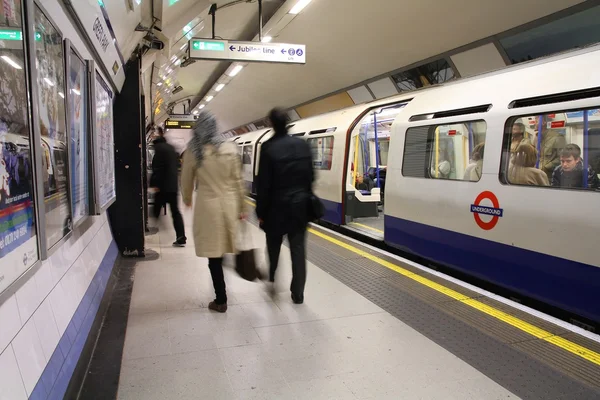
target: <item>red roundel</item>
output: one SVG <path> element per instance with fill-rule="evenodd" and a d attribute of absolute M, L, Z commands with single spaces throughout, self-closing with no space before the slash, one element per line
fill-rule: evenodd
<path fill-rule="evenodd" d="M 495 194 L 490 191 L 484 191 L 478 195 L 471 207 L 471 211 L 474 215 L 475 221 L 480 228 L 486 230 L 490 230 L 494 228 L 498 222 L 499 218 L 503 216 L 503 209 L 500 208 L 499 202 Z M 492 202 L 493 207 L 483 206 L 479 204 L 486 199 Z M 483 221 L 481 217 L 482 214 L 492 216 L 491 220 L 487 222 Z"/>

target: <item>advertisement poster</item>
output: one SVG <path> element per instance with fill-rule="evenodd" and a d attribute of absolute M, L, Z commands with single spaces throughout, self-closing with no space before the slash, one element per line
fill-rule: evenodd
<path fill-rule="evenodd" d="M 25 78 L 22 42 L 6 39 L 2 39 L 0 44 L 4 50 L 4 62 L 0 63 L 0 293 L 5 289 L 38 260 L 34 207 L 33 182 L 34 177 L 31 159 L 27 105 L 27 92 L 24 83 Z M 0 23 L 0 28 L 20 29 L 20 4 L 13 1 L 2 1 L 0 14 L 4 17 Z"/>
<path fill-rule="evenodd" d="M 68 184 L 68 160 L 66 130 L 64 82 L 64 67 L 62 39 L 54 27 L 36 6 L 35 11 L 35 23 L 36 31 L 43 32 L 39 41 L 35 41 L 37 77 L 39 96 L 39 121 L 41 133 L 42 161 L 42 168 L 44 180 L 44 194 L 47 246 L 48 250 L 70 232 L 72 225 L 71 221 L 70 200 Z"/>
<path fill-rule="evenodd" d="M 86 68 L 84 63 L 78 57 L 75 53 L 71 52 L 69 70 L 69 95 L 70 141 L 71 163 L 70 171 L 71 175 L 71 200 L 73 207 L 73 222 L 76 223 L 89 214 L 88 166 L 87 126 L 86 123 L 87 118 L 86 101 L 87 97 L 86 74 Z"/>
<path fill-rule="evenodd" d="M 112 93 L 108 88 L 106 84 L 100 76 L 96 73 L 95 91 L 96 111 L 96 139 L 95 143 L 96 159 L 96 166 L 98 206 L 103 209 L 108 203 L 116 197 L 115 178 L 114 147 L 113 124 L 112 101 Z"/>

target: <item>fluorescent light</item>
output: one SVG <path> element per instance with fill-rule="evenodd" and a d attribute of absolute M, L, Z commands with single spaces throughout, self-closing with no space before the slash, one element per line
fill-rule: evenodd
<path fill-rule="evenodd" d="M 182 50 L 186 48 L 188 44 L 189 43 L 186 43 L 180 47 L 180 50 Z"/>
<path fill-rule="evenodd" d="M 263 37 L 261 41 L 264 43 L 268 43 L 272 41 L 273 38 L 270 36 L 267 36 Z"/>
<path fill-rule="evenodd" d="M 199 111 L 198 110 L 194 110 L 193 113 L 194 115 L 198 115 Z"/>
<path fill-rule="evenodd" d="M 202 104 L 198 107 L 201 111 L 201 109 L 205 108 L 205 106 L 206 105 Z"/>
<path fill-rule="evenodd" d="M 177 58 L 177 57 L 175 54 L 171 59 L 172 62 L 176 60 Z"/>
<path fill-rule="evenodd" d="M 44 78 L 44 80 L 48 85 L 52 87 L 56 85 L 49 79 L 47 78 Z"/>
<path fill-rule="evenodd" d="M 179 66 L 181 63 L 181 59 L 177 59 L 174 64 L 174 65 Z"/>
<path fill-rule="evenodd" d="M 298 1 L 294 7 L 289 11 L 289 14 L 293 14 L 295 15 L 300 13 L 312 0 L 298 0 Z"/>
<path fill-rule="evenodd" d="M 60 97 L 64 99 L 65 97 L 63 93 L 61 92 L 58 93 Z"/>
<path fill-rule="evenodd" d="M 215 97 L 211 95 L 212 96 L 208 96 L 206 99 L 206 102 L 209 102 Z"/>
<path fill-rule="evenodd" d="M 163 85 L 163 83 L 162 82 L 158 82 L 157 85 L 159 87 Z"/>
<path fill-rule="evenodd" d="M 222 83 L 220 84 L 214 89 L 218 92 L 220 92 L 225 86 L 226 85 Z"/>
<path fill-rule="evenodd" d="M 23 68 L 17 63 L 9 57 L 5 55 L 1 56 L 1 58 L 10 65 L 15 68 L 19 70 Z"/>
<path fill-rule="evenodd" d="M 71 92 L 75 93 L 77 95 L 81 95 L 81 94 L 80 90 L 74 89 L 72 89 Z"/>
<path fill-rule="evenodd" d="M 229 74 L 230 77 L 235 77 L 243 68 L 243 66 L 241 65 L 237 65 Z"/>

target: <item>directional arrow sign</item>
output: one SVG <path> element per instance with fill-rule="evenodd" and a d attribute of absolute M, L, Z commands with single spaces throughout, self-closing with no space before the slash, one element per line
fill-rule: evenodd
<path fill-rule="evenodd" d="M 305 64 L 306 60 L 306 50 L 305 45 L 274 43 L 242 42 L 238 41 L 218 40 L 198 38 L 194 38 L 190 40 L 189 51 L 189 57 L 195 59 L 204 59 L 255 62 Z"/>

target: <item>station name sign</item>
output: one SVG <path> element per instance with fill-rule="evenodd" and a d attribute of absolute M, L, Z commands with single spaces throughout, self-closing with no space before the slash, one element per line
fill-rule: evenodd
<path fill-rule="evenodd" d="M 218 40 L 198 38 L 191 38 L 189 45 L 189 57 L 193 59 L 226 60 L 231 61 L 254 62 L 279 63 L 302 64 L 306 64 L 306 46 L 294 44 L 248 42 L 224 40 Z"/>

